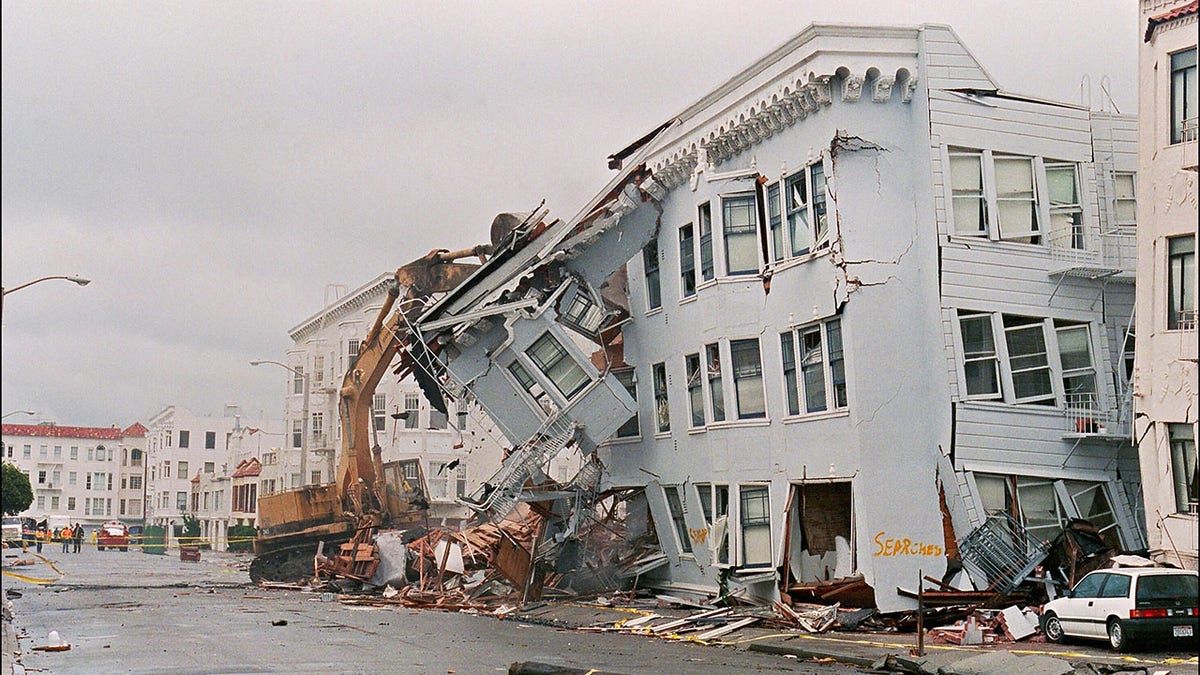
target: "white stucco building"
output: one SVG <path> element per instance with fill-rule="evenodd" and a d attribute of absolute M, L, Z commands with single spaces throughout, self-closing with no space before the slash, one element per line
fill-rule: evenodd
<path fill-rule="evenodd" d="M 421 339 L 439 344 L 448 375 L 476 394 L 529 462 L 567 442 L 592 452 L 604 466 L 603 487 L 645 489 L 629 509 L 648 509 L 669 562 L 638 582 L 700 596 L 733 593 L 765 602 L 804 582 L 861 575 L 883 611 L 916 607 L 895 589 L 914 586 L 919 572 L 940 577 L 961 550 L 973 583 L 983 588 L 993 582 L 974 550 L 961 547 L 988 522 L 1015 523 L 1036 548 L 1074 518 L 1090 519 L 1114 549 L 1141 549 L 1139 462 L 1131 436 L 1126 346 L 1134 301 L 1132 195 L 1123 191 L 1136 174 L 1136 119 L 1011 93 L 995 81 L 950 28 L 813 25 L 608 159 L 619 174 L 574 218 L 517 228 L 483 269 L 421 317 Z M 518 491 L 525 472 L 515 470 L 506 486 Z"/>
<path fill-rule="evenodd" d="M 218 549 L 224 548 L 228 526 L 232 524 L 245 524 L 245 513 L 234 515 L 232 481 L 240 462 L 265 455 L 279 447 L 284 436 L 282 419 L 246 419 L 237 406 L 226 406 L 221 416 L 198 416 L 182 406 L 172 405 L 166 407 L 149 420 L 146 436 L 146 523 L 166 527 L 168 540 L 178 535 L 185 514 L 197 517 L 201 526 L 201 536 Z"/>
<path fill-rule="evenodd" d="M 1200 483 L 1197 471 L 1197 416 L 1200 405 L 1197 364 L 1196 298 L 1197 192 L 1197 142 L 1200 107 L 1197 97 L 1197 1 L 1142 0 L 1140 18 L 1144 37 L 1139 54 L 1139 169 L 1137 185 L 1138 276 L 1135 376 L 1135 432 L 1141 461 L 1148 541 L 1153 557 L 1174 565 L 1197 569 L 1197 495 Z"/>
<path fill-rule="evenodd" d="M 29 476 L 35 499 L 29 509 L 20 515 L 48 521 L 50 528 L 59 528 L 71 523 L 83 524 L 88 531 L 108 520 L 119 519 L 131 525 L 142 523 L 142 492 L 140 484 L 141 454 L 144 447 L 144 427 L 136 423 L 127 428 L 66 426 L 48 422 L 36 424 L 3 424 L 4 460 L 13 463 Z"/>

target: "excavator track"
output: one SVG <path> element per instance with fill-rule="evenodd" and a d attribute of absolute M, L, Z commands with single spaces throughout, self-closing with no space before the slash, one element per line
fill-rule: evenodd
<path fill-rule="evenodd" d="M 249 575 L 252 582 L 257 583 L 265 581 L 283 583 L 310 580 L 314 575 L 314 560 L 319 544 L 317 540 L 276 549 L 256 556 L 250 564 Z M 324 539 L 327 550 L 336 551 L 336 547 L 350 539 L 337 537 L 336 539 Z"/>

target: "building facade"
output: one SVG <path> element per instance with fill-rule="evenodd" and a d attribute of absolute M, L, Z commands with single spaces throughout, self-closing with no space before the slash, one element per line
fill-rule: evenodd
<path fill-rule="evenodd" d="M 13 463 L 29 477 L 35 499 L 29 509 L 20 515 L 47 521 L 50 528 L 60 528 L 70 523 L 79 523 L 89 531 L 109 520 L 119 519 L 129 524 L 140 524 L 142 520 L 142 497 L 140 489 L 130 487 L 137 483 L 144 444 L 144 427 L 136 423 L 127 428 L 66 426 L 45 422 L 37 424 L 3 424 L 4 460 Z"/>
<path fill-rule="evenodd" d="M 220 551 L 225 546 L 227 529 L 232 524 L 243 524 L 246 515 L 232 513 L 233 475 L 242 461 L 275 452 L 283 439 L 283 422 L 277 419 L 245 419 L 237 406 L 226 406 L 221 417 L 196 415 L 182 406 L 172 405 L 166 407 L 149 420 L 146 436 L 146 523 L 164 527 L 169 540 L 180 535 L 185 516 L 195 517 L 201 526 L 200 536 Z"/>
<path fill-rule="evenodd" d="M 303 420 L 305 375 L 308 380 L 309 431 L 306 468 L 308 484 L 333 481 L 337 454 L 342 446 L 342 432 L 338 411 L 338 394 L 344 375 L 357 359 L 358 345 L 382 307 L 393 274 L 384 274 L 339 298 L 289 331 L 293 344 L 284 361 L 293 372 L 280 374 L 285 376 L 285 424 L 288 431 L 286 451 L 264 463 L 261 488 L 264 494 L 299 486 L 301 478 L 299 457 L 305 431 Z M 429 491 L 431 524 L 462 524 L 469 512 L 456 500 L 474 491 L 482 481 L 499 467 L 505 439 L 478 404 L 464 400 L 453 403 L 447 416 L 432 408 L 412 376 L 399 380 L 385 375 L 373 396 L 372 441 L 383 449 L 383 462 L 419 458 Z M 568 457 L 559 461 L 566 472 Z"/>
<path fill-rule="evenodd" d="M 1197 166 L 1198 103 L 1197 98 L 1197 2 L 1141 1 L 1141 16 L 1144 39 L 1139 52 L 1139 179 L 1137 183 L 1138 281 L 1135 374 L 1135 432 L 1141 461 L 1148 542 L 1153 558 L 1190 569 L 1197 569 L 1197 498 L 1198 488 L 1196 433 L 1200 394 L 1198 386 L 1196 314 Z"/>
<path fill-rule="evenodd" d="M 957 575 L 960 542 L 996 518 L 1039 540 L 1052 540 L 1073 517 L 1090 519 L 1113 549 L 1142 549 L 1138 456 L 1131 442 L 1127 345 L 1133 305 L 1134 227 L 1126 185 L 1136 178 L 1136 119 L 1005 92 L 947 26 L 896 28 L 814 25 L 608 160 L 619 173 L 574 219 L 516 228 L 482 270 L 422 316 L 421 339 L 440 344 L 448 375 L 482 401 L 519 451 L 506 462 L 518 491 L 527 464 L 567 442 L 592 454 L 604 467 L 603 487 L 640 489 L 669 562 L 641 580 L 678 593 L 731 594 L 767 602 L 799 583 L 862 576 L 883 611 L 916 606 L 895 589 L 914 586 L 920 572 L 986 587 L 994 580 L 963 550 L 967 578 Z"/>

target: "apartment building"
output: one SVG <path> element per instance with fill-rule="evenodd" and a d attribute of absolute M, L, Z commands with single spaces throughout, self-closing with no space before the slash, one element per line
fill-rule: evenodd
<path fill-rule="evenodd" d="M 29 477 L 35 498 L 29 509 L 20 515 L 47 521 L 52 528 L 62 527 L 69 523 L 80 523 L 90 530 L 108 520 L 118 519 L 130 524 L 140 524 L 142 515 L 142 496 L 139 484 L 145 429 L 138 422 L 123 430 L 117 427 L 91 427 L 59 425 L 50 421 L 36 424 L 3 424 L 4 460 L 13 463 Z"/>
<path fill-rule="evenodd" d="M 246 419 L 237 406 L 226 406 L 221 416 L 198 415 L 181 406 L 170 404 L 150 419 L 146 433 L 146 523 L 165 527 L 169 539 L 181 534 L 185 515 L 195 517 L 201 525 L 200 535 L 218 549 L 224 548 L 229 524 L 243 524 L 245 513 L 235 516 L 233 510 L 233 475 L 242 461 L 276 452 L 284 437 L 283 422 L 277 419 Z"/>
<path fill-rule="evenodd" d="M 522 498 L 532 468 L 565 446 L 579 448 L 603 471 L 599 487 L 640 493 L 626 508 L 649 515 L 669 562 L 643 575 L 638 583 L 699 596 L 733 595 L 766 602 L 805 582 L 861 576 L 883 611 L 915 607 L 896 587 L 914 587 L 921 573 L 985 587 L 998 581 L 971 537 L 996 525 L 1020 533 L 1038 550 L 1073 518 L 1090 519 L 1114 549 L 1144 548 L 1138 454 L 1130 440 L 1129 336 L 1134 298 L 1136 119 L 1009 92 L 993 79 L 950 28 L 812 25 L 609 159 L 617 174 L 576 216 L 566 221 L 520 213 L 482 270 L 421 315 L 419 339 L 439 346 L 446 377 L 482 401 L 516 449 L 475 502 L 494 516 Z"/>
<path fill-rule="evenodd" d="M 1196 315 L 1197 178 L 1198 97 L 1197 92 L 1197 2 L 1141 0 L 1141 19 L 1144 38 L 1139 51 L 1139 168 L 1137 186 L 1137 305 L 1134 404 L 1136 413 L 1134 434 L 1140 455 L 1148 541 L 1151 553 L 1157 560 L 1191 569 L 1197 569 L 1197 506 L 1200 481 L 1197 470 L 1197 412 L 1200 407 L 1198 384 Z"/>

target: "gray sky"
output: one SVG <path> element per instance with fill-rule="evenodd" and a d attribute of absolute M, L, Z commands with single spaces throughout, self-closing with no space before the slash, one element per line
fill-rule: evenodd
<path fill-rule="evenodd" d="M 1137 5 L 1130 0 L 995 1 L 621 2 L 59 2 L 3 0 L 2 271 L 6 288 L 49 274 L 80 274 L 94 281 L 85 288 L 54 280 L 13 293 L 3 304 L 2 412 L 31 408 L 62 424 L 108 426 L 144 422 L 168 403 L 218 415 L 225 403 L 238 403 L 250 415 L 281 416 L 286 373 L 279 368 L 251 368 L 249 359 L 282 359 L 290 343 L 286 330 L 321 308 L 328 283 L 357 286 L 436 247 L 456 248 L 484 241 L 495 213 L 530 209 L 545 197 L 553 217 L 571 217 L 610 176 L 604 160 L 812 22 L 951 25 L 1005 90 L 1077 102 L 1084 74 L 1096 85 L 1107 75 L 1119 111 L 1136 112 Z"/>

